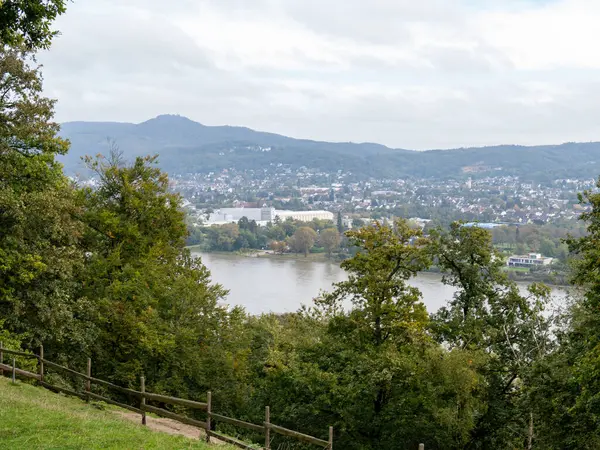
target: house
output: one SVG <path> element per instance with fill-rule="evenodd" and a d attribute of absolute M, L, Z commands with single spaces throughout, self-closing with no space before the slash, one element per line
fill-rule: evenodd
<path fill-rule="evenodd" d="M 531 253 L 527 255 L 514 255 L 510 257 L 507 262 L 507 265 L 511 267 L 531 267 L 546 266 L 551 264 L 554 258 L 545 257 L 538 253 Z"/>

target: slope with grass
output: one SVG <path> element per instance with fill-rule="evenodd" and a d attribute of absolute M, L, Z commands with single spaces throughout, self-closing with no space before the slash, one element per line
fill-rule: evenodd
<path fill-rule="evenodd" d="M 215 447 L 198 440 L 153 431 L 146 427 L 131 422 L 121 417 L 112 410 L 105 409 L 99 404 L 87 404 L 78 399 L 55 394 L 40 388 L 20 382 L 13 386 L 9 379 L 0 377 L 0 448 L 25 449 L 187 449 L 209 450 Z M 218 449 L 229 450 L 230 446 L 218 445 Z"/>

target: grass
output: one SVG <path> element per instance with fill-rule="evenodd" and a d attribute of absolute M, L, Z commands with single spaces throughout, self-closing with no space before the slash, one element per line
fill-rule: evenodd
<path fill-rule="evenodd" d="M 65 397 L 22 382 L 13 385 L 9 379 L 0 377 L 0 448 L 21 449 L 148 449 L 190 449 L 207 450 L 216 448 L 201 441 L 153 431 L 145 427 L 118 417 L 113 411 L 103 410 L 93 404 L 88 404 L 76 398 Z M 219 445 L 219 450 L 228 450 L 234 447 Z"/>
<path fill-rule="evenodd" d="M 506 266 L 505 268 L 504 266 L 504 270 L 508 272 L 516 272 L 529 273 L 530 271 L 530 269 L 525 267 L 510 267 Z"/>

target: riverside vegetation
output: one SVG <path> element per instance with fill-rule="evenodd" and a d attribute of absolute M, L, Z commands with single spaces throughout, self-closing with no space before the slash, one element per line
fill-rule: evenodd
<path fill-rule="evenodd" d="M 206 252 L 232 252 L 242 254 L 255 254 L 259 251 L 268 250 L 270 255 L 306 256 L 310 253 L 314 258 L 329 259 L 335 261 L 341 261 L 354 255 L 357 250 L 345 236 L 340 213 L 336 225 L 330 221 L 314 219 L 310 222 L 297 221 L 290 218 L 283 221 L 278 218 L 263 227 L 257 225 L 256 221 L 243 217 L 236 223 L 206 226 L 189 224 L 189 234 L 186 241 L 195 251 Z M 513 254 L 541 253 L 545 256 L 555 258 L 551 266 L 527 268 L 505 268 L 509 277 L 516 281 L 531 282 L 536 281 L 556 285 L 568 285 L 569 269 L 568 265 L 569 249 L 564 240 L 568 237 L 582 237 L 586 233 L 585 228 L 569 224 L 555 225 L 547 224 L 542 226 L 538 225 L 522 225 L 518 227 L 500 226 L 491 230 L 493 246 L 506 258 Z M 423 230 L 427 234 L 437 228 L 447 228 L 453 221 L 443 224 L 426 225 Z M 439 266 L 435 265 L 425 270 L 439 273 Z M 364 226 L 364 222 L 358 219 L 352 228 Z M 408 222 L 413 228 L 420 227 L 414 222 Z M 381 222 L 389 225 L 389 221 L 385 219 Z"/>
<path fill-rule="evenodd" d="M 428 238 L 402 220 L 346 232 L 346 239 L 357 252 L 341 264 L 349 278 L 321 296 L 313 306 L 292 314 L 249 316 L 241 309 L 218 306 L 227 289 L 211 281 L 209 271 L 185 249 L 187 230 L 179 196 L 168 191 L 168 177 L 155 166 L 155 157 L 139 157 L 127 164 L 117 154 L 85 160 L 99 180 L 95 188 L 80 188 L 64 176 L 55 156 L 68 152 L 68 144 L 57 136 L 58 127 L 52 120 L 54 102 L 42 96 L 39 69 L 33 66 L 33 51 L 50 44 L 52 20 L 64 10 L 64 1 L 17 1 L 0 3 L 0 34 L 3 44 L 0 57 L 0 337 L 11 348 L 33 349 L 43 342 L 46 358 L 80 369 L 90 356 L 94 361 L 94 376 L 134 388 L 143 373 L 149 390 L 195 400 L 211 389 L 216 411 L 256 423 L 263 419 L 263 405 L 270 405 L 272 421 L 320 437 L 325 423 L 334 426 L 336 447 L 349 450 L 415 448 L 421 442 L 434 449 L 599 449 L 600 381 L 600 275 L 600 193 L 583 192 L 579 200 L 592 208 L 581 217 L 588 234 L 567 240 L 573 267 L 572 281 L 583 292 L 562 315 L 545 314 L 549 289 L 534 283 L 525 297 L 506 276 L 488 230 L 457 225 L 433 230 Z M 435 262 L 443 272 L 443 282 L 457 288 L 454 298 L 435 314 L 428 314 L 417 290 L 406 281 Z M 341 300 L 349 298 L 354 306 L 350 311 L 341 308 Z"/>

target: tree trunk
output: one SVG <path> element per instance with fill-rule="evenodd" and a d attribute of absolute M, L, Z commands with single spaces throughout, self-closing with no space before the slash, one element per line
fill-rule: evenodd
<path fill-rule="evenodd" d="M 530 417 L 528 433 L 528 439 L 527 450 L 532 450 L 533 434 L 533 414 L 534 413 L 530 412 Z"/>

